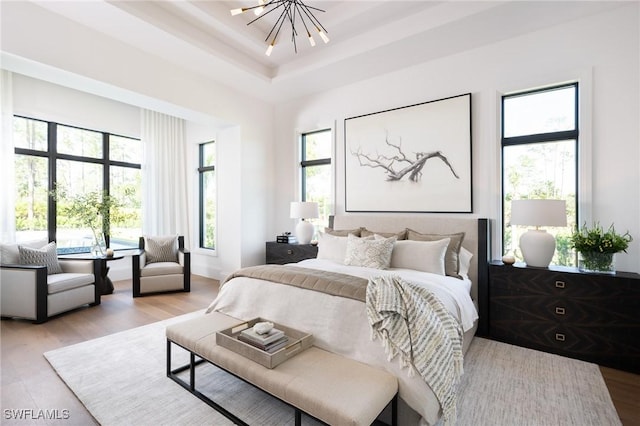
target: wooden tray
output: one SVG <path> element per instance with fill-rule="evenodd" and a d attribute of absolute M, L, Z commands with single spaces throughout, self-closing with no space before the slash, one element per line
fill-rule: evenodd
<path fill-rule="evenodd" d="M 226 348 L 262 365 L 267 368 L 271 369 L 312 346 L 313 340 L 313 335 L 303 332 L 278 324 L 274 323 L 274 327 L 283 331 L 289 339 L 289 343 L 284 347 L 272 353 L 267 352 L 237 339 L 241 331 L 251 327 L 257 323 L 267 321 L 261 318 L 255 318 L 246 322 L 230 328 L 220 331 L 216 333 L 216 344 Z"/>

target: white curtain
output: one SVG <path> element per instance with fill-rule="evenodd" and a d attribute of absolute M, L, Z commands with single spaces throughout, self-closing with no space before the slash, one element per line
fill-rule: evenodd
<path fill-rule="evenodd" d="M 187 181 L 188 176 L 186 170 L 187 155 L 186 132 L 184 120 L 149 110 L 142 110 L 142 136 L 143 152 L 142 177 L 143 202 L 142 206 L 143 226 L 143 234 L 148 235 L 184 235 L 186 248 L 191 242 L 188 209 Z"/>
<path fill-rule="evenodd" d="M 15 242 L 15 189 L 14 164 L 13 121 L 12 75 L 10 71 L 1 70 L 0 83 L 1 110 L 0 173 L 0 181 L 3 189 L 0 192 L 0 242 Z"/>

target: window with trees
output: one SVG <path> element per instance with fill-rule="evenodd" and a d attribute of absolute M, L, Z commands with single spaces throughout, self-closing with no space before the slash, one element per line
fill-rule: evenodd
<path fill-rule="evenodd" d="M 214 250 L 216 247 L 216 181 L 215 168 L 216 158 L 215 143 L 211 141 L 199 145 L 199 213 L 199 247 Z"/>
<path fill-rule="evenodd" d="M 332 134 L 331 129 L 326 129 L 301 134 L 301 200 L 317 202 L 319 210 L 319 219 L 312 221 L 319 227 L 323 227 L 328 226 L 332 203 L 332 170 L 331 166 L 332 148 Z"/>
<path fill-rule="evenodd" d="M 137 247 L 137 241 L 142 232 L 141 197 L 141 167 L 142 149 L 140 140 L 132 138 L 25 117 L 15 116 L 13 122 L 13 134 L 15 149 L 15 195 L 16 241 L 39 239 L 56 240 L 60 252 L 88 252 L 95 240 L 92 229 L 71 208 L 75 200 L 88 199 L 104 201 L 108 197 L 112 202 L 111 208 L 104 212 L 103 219 L 110 224 L 109 231 L 110 246 L 114 249 Z M 94 199 L 89 194 L 97 194 Z"/>
<path fill-rule="evenodd" d="M 556 237 L 557 248 L 552 264 L 575 266 L 575 254 L 570 247 L 569 239 L 577 221 L 577 180 L 578 126 L 578 82 L 540 89 L 506 95 L 502 97 L 502 169 L 503 213 L 503 252 L 513 252 L 518 260 L 523 260 L 518 248 L 519 236 L 527 230 L 510 226 L 511 200 L 518 199 L 561 199 L 566 201 L 567 211 L 567 226 L 546 229 Z"/>

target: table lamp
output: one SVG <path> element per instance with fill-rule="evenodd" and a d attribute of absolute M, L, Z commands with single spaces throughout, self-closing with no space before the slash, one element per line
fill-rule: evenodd
<path fill-rule="evenodd" d="M 310 243 L 314 233 L 314 226 L 309 222 L 304 220 L 307 219 L 319 218 L 319 214 L 318 203 L 314 202 L 291 202 L 290 211 L 290 217 L 296 219 L 301 219 L 297 225 L 295 230 L 295 234 L 299 244 L 308 244 Z"/>
<path fill-rule="evenodd" d="M 523 255 L 525 263 L 529 266 L 540 267 L 548 267 L 554 254 L 556 245 L 555 237 L 538 227 L 545 226 L 566 226 L 566 200 L 538 199 L 524 199 L 520 200 L 513 200 L 511 208 L 511 225 L 535 226 L 535 229 L 530 229 L 521 236 L 519 241 L 519 245 Z"/>

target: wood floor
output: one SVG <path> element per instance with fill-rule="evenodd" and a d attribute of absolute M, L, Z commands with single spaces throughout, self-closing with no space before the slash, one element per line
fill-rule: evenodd
<path fill-rule="evenodd" d="M 16 425 L 92 425 L 96 423 L 89 413 L 54 372 L 42 354 L 47 351 L 158 321 L 207 307 L 218 293 L 218 281 L 192 275 L 192 292 L 165 294 L 132 299 L 130 281 L 116 281 L 114 294 L 103 296 L 101 306 L 80 309 L 60 316 L 44 324 L 34 325 L 26 321 L 6 320 L 0 321 L 1 375 L 1 412 L 0 425 Z M 601 370 L 619 415 L 624 426 L 640 426 L 640 376 L 603 367 Z M 29 415 L 38 416 L 38 410 L 56 410 L 59 420 L 29 419 L 17 420 L 10 418 L 13 412 L 8 410 L 21 410 Z"/>

